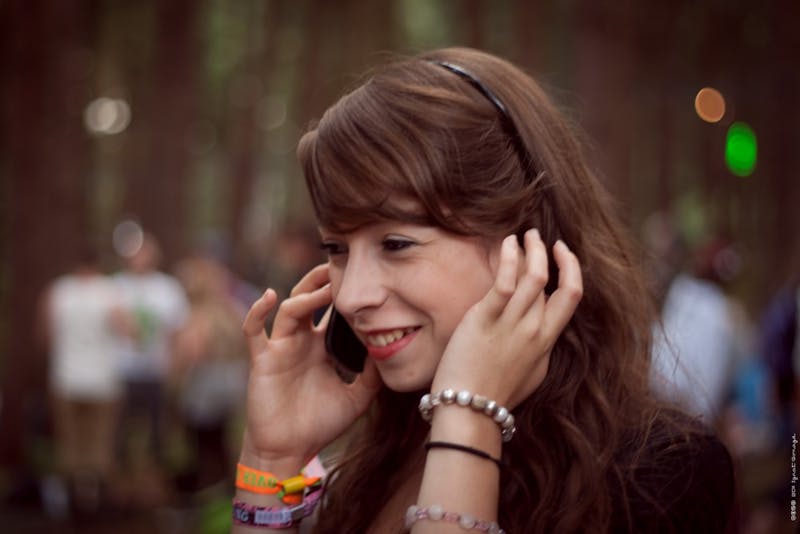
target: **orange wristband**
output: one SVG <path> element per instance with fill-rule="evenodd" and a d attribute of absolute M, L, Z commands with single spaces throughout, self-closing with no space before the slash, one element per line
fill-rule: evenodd
<path fill-rule="evenodd" d="M 253 493 L 262 494 L 277 494 L 281 489 L 281 484 L 278 479 L 274 474 L 268 472 L 260 471 L 247 467 L 240 463 L 237 463 L 236 487 Z"/>

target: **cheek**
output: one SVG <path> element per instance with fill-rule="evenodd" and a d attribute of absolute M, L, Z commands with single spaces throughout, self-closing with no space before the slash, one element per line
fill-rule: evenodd
<path fill-rule="evenodd" d="M 442 297 L 439 301 L 441 324 L 441 330 L 440 334 L 449 338 L 462 319 L 465 313 L 475 304 L 485 297 L 492 286 L 494 280 L 489 268 L 474 269 L 474 263 L 472 268 L 449 273 L 449 283 L 445 295 L 440 285 L 440 293 Z"/>
<path fill-rule="evenodd" d="M 333 302 L 335 303 L 337 297 L 341 287 L 342 277 L 343 273 L 341 268 L 331 263 L 329 265 L 329 280 L 331 288 Z"/>

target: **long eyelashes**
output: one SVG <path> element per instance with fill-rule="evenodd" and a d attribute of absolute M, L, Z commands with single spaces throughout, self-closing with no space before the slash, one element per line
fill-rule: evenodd
<path fill-rule="evenodd" d="M 403 239 L 391 238 L 386 238 L 381 243 L 383 250 L 390 252 L 400 251 L 408 248 L 416 244 L 412 241 Z M 335 256 L 347 253 L 347 248 L 345 245 L 335 242 L 322 242 L 319 248 L 329 256 Z"/>
<path fill-rule="evenodd" d="M 328 242 L 324 242 L 320 244 L 320 249 L 324 252 L 329 256 L 333 256 L 337 255 L 342 254 L 346 252 L 346 248 L 341 245 L 337 243 Z"/>
<path fill-rule="evenodd" d="M 390 239 L 385 239 L 382 243 L 383 248 L 388 251 L 397 251 L 402 250 L 414 245 L 414 242 L 408 240 L 392 238 Z"/>

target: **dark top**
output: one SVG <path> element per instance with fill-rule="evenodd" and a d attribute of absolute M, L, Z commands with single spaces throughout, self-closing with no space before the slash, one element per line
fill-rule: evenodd
<path fill-rule="evenodd" d="M 611 532 L 646 532 L 661 533 L 674 532 L 723 533 L 736 531 L 734 516 L 735 486 L 732 459 L 727 449 L 715 436 L 705 433 L 693 434 L 689 442 L 655 444 L 648 453 L 648 458 L 638 464 L 634 471 L 633 482 L 626 486 L 630 508 L 630 524 L 624 507 L 616 505 L 622 501 L 616 498 L 619 492 L 615 492 L 615 505 L 611 520 Z"/>

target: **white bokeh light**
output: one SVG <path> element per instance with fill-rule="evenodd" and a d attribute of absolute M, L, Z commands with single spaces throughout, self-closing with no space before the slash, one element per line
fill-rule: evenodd
<path fill-rule="evenodd" d="M 125 100 L 102 97 L 94 100 L 88 104 L 84 112 L 84 122 L 86 127 L 91 133 L 101 135 L 111 135 L 121 133 L 130 125 L 131 115 L 130 107 Z"/>

